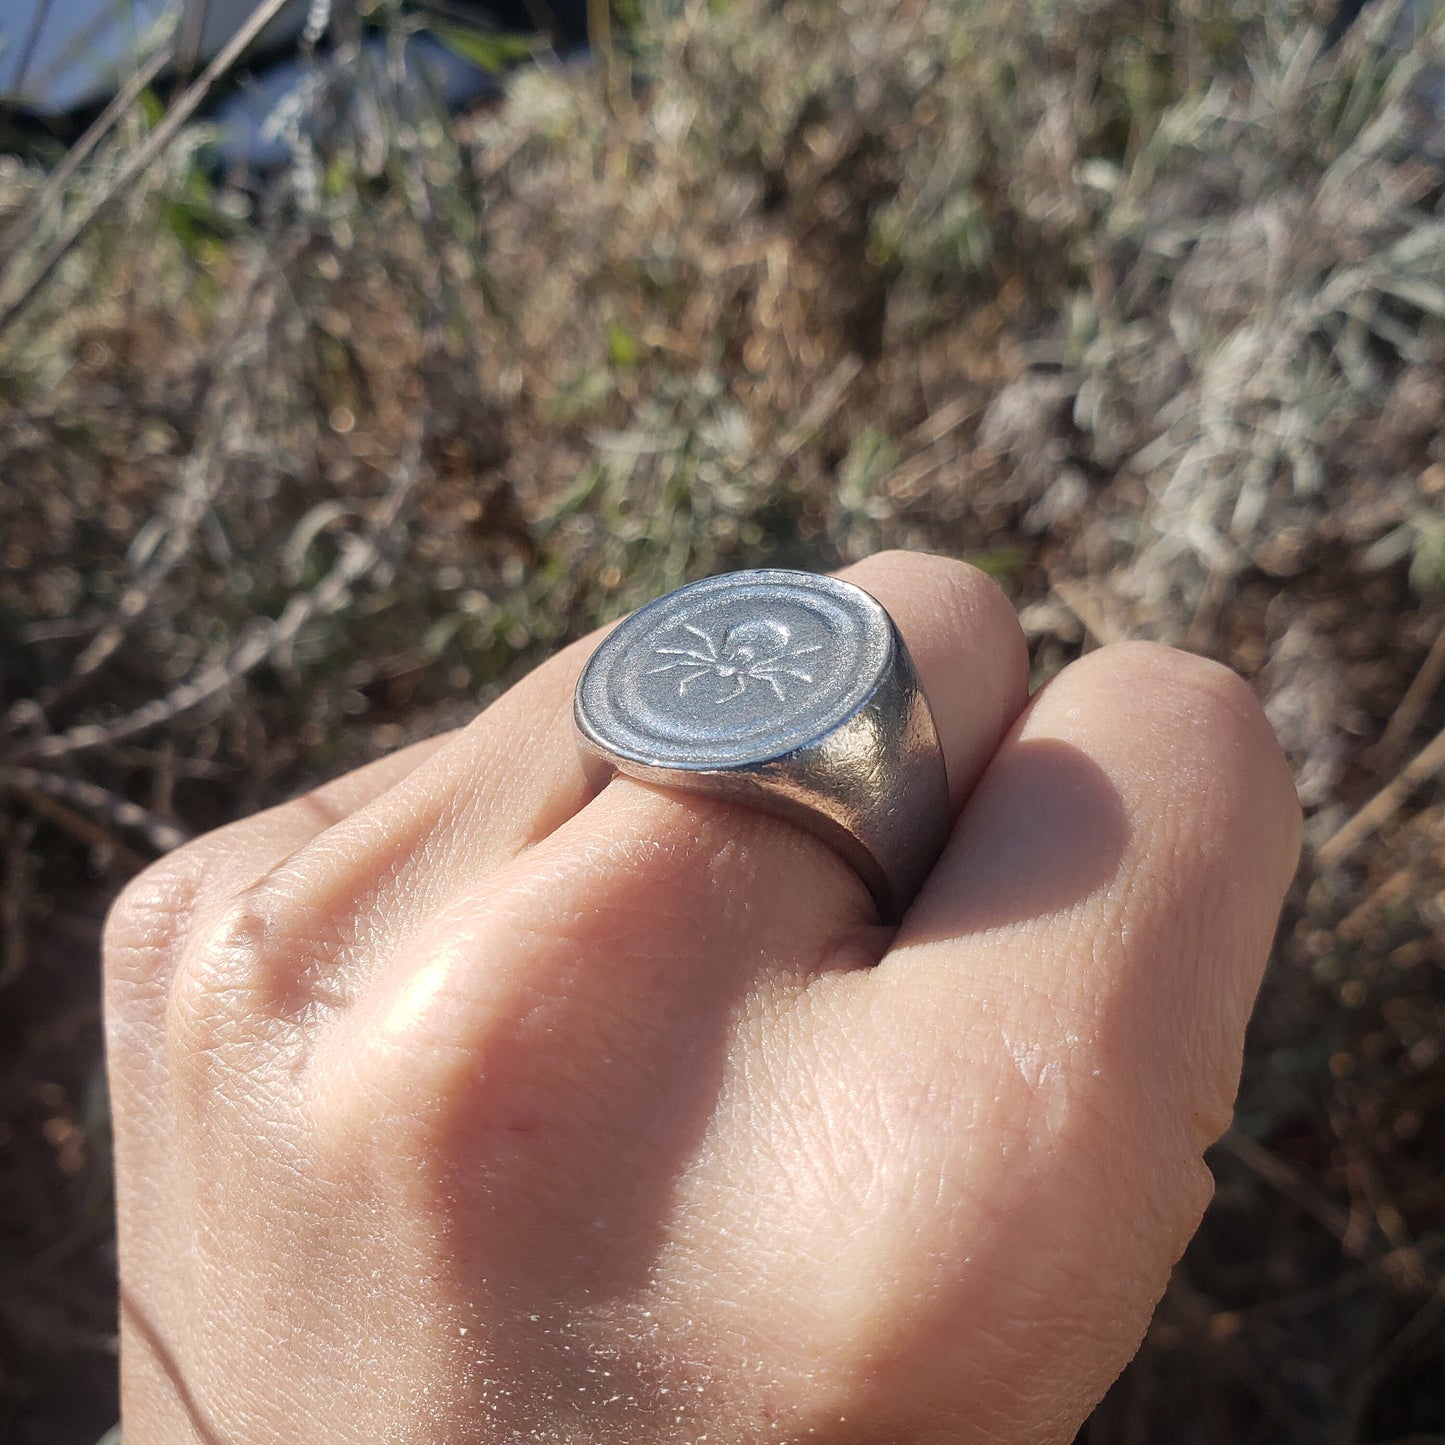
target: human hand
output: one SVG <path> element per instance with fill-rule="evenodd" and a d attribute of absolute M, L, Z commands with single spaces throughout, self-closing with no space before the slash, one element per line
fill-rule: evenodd
<path fill-rule="evenodd" d="M 168 856 L 127 889 L 107 929 L 107 1011 L 117 1167 L 127 1445 L 272 1442 L 722 1442 L 745 1445 L 1067 1441 L 1130 1355 L 1212 1189 L 1201 1155 L 1229 1120 L 1246 1021 L 1298 847 L 1299 813 L 1285 762 L 1249 689 L 1224 668 L 1151 645 L 1106 647 L 1073 664 L 1027 705 L 1025 644 L 1009 604 L 980 572 L 938 558 L 888 553 L 845 573 L 884 602 L 909 644 L 939 725 L 958 819 L 949 845 L 897 933 L 877 926 L 867 890 L 833 852 L 789 823 L 737 806 L 616 780 L 590 801 L 572 741 L 571 689 L 593 643 L 575 645 L 532 674 L 462 732 L 418 745 Z"/>

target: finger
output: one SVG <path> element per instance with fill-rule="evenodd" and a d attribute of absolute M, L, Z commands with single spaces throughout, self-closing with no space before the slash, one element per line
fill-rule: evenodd
<path fill-rule="evenodd" d="M 316 834 L 331 819 L 366 803 L 446 742 L 440 737 L 417 743 L 277 808 L 214 832 L 158 861 L 128 885 L 107 918 L 104 943 L 107 1050 L 111 1109 L 117 1124 L 116 1151 L 144 1156 L 155 1138 L 171 1134 L 168 1053 L 163 1041 L 168 997 L 183 941 L 218 890 L 224 896 Z M 173 1243 L 162 1220 L 143 1244 L 127 1226 L 127 1247 L 132 1254 L 144 1247 L 159 1262 Z M 122 1167 L 119 1181 L 155 1186 L 155 1160 L 146 1168 Z M 122 1220 L 147 1213 L 143 1201 L 135 1212 L 123 1187 L 118 1200 Z"/>
<path fill-rule="evenodd" d="M 164 1266 L 176 1249 L 175 1222 L 147 1207 L 170 1165 L 155 1143 L 174 1134 L 166 1048 L 163 1042 L 167 1000 L 179 948 L 205 898 L 237 887 L 312 837 L 336 818 L 367 802 L 410 771 L 446 741 L 440 736 L 412 745 L 278 807 L 216 831 L 161 859 L 129 884 L 107 918 L 104 952 L 109 1100 L 116 1127 L 117 1207 L 123 1247 L 139 1293 L 150 1299 L 174 1274 Z"/>
<path fill-rule="evenodd" d="M 508 695 L 477 729 L 378 804 L 374 820 L 387 837 L 414 837 L 423 851 L 431 897 L 447 896 L 554 830 L 586 805 L 592 795 L 578 764 L 571 703 L 577 677 L 600 637 L 595 635 L 558 658 L 544 693 Z M 1021 709 L 1027 694 L 1027 649 L 1012 606 L 992 579 L 965 563 L 916 553 L 893 552 L 877 555 L 839 574 L 873 594 L 893 616 L 912 654 L 937 721 L 955 807 L 961 804 L 1000 737 Z"/>
<path fill-rule="evenodd" d="M 617 1158 L 647 1159 L 660 1180 L 677 1165 L 712 1100 L 723 1050 L 742 1012 L 763 1013 L 819 971 L 872 963 L 879 943 L 871 900 L 859 879 L 830 849 L 792 823 L 737 805 L 617 779 L 545 840 L 456 893 L 394 955 L 327 1040 L 314 1073 L 338 1138 L 379 1126 L 372 1106 L 437 1119 L 512 1121 L 526 1137 L 538 1130 L 567 1133 L 570 1183 L 557 1205 L 599 1216 Z M 995 585 L 975 568 L 943 559 L 896 553 L 846 573 L 877 596 L 899 625 L 935 706 L 950 777 L 962 796 L 1026 696 L 1026 652 L 1014 612 Z M 543 1202 L 556 1193 L 541 1174 L 508 1192 L 532 1201 L 538 1231 L 586 1230 L 588 1221 L 548 1218 Z M 603 1269 L 593 1237 L 587 1251 L 556 1253 L 557 1267 Z M 619 1139 L 618 1118 L 635 1121 L 647 1138 Z M 434 1138 L 417 1156 L 455 1157 Z M 605 1236 L 626 1254 L 620 1225 Z"/>
<path fill-rule="evenodd" d="M 1170 1064 L 1168 1079 L 1144 1081 L 1155 1107 L 1180 1123 L 1199 1122 L 1209 1143 L 1231 1107 L 1243 1033 L 1299 845 L 1300 814 L 1288 766 L 1258 703 L 1242 679 L 1216 664 L 1173 650 L 1136 644 L 1102 649 L 1070 667 L 1041 693 L 997 756 L 897 942 L 889 977 L 906 975 L 1003 1019 L 1005 1005 L 1017 1007 L 1021 1028 L 1041 1021 L 1041 999 L 1064 1026 L 1103 1023 L 1103 1011 L 1116 1006 L 1144 1032 L 1110 1071 L 1109 1085 L 1131 1104 L 1139 1098 L 1138 1073 Z"/>
<path fill-rule="evenodd" d="M 576 679 L 598 639 L 594 636 L 568 649 L 497 702 L 481 718 L 395 786 L 274 869 L 242 902 L 239 921 L 250 932 L 259 908 L 274 936 L 326 916 L 365 918 L 366 941 L 349 951 L 369 957 L 391 954 L 419 927 L 493 871 L 551 834 L 586 805 L 590 795 L 576 752 L 571 703 Z M 845 574 L 873 592 L 893 614 L 915 658 L 925 689 L 933 696 L 952 786 L 960 801 L 1026 694 L 1026 649 L 1013 610 L 992 580 L 965 564 L 918 554 L 894 553 L 874 558 Z M 807 857 L 807 873 L 841 878 L 830 894 L 857 897 L 857 881 L 823 845 L 776 828 L 770 834 Z M 336 968 L 315 967 L 334 1005 L 355 997 L 363 977 L 340 959 Z M 310 939 L 313 959 L 328 941 Z M 294 980 L 277 978 L 277 988 L 288 993 Z"/>
<path fill-rule="evenodd" d="M 1017 718 L 1028 696 L 1028 648 L 1011 601 L 993 581 L 973 566 L 947 558 L 911 552 L 886 552 L 870 557 L 838 574 L 872 594 L 891 615 L 909 647 L 934 716 L 944 753 L 954 812 L 961 808 L 1005 732 Z"/>
<path fill-rule="evenodd" d="M 1285 761 L 1252 694 L 1231 672 L 1187 655 L 1142 644 L 1102 649 L 1068 668 L 1036 700 L 990 764 L 935 871 L 878 970 L 848 979 L 845 1055 L 872 1085 L 867 1096 L 880 1137 L 906 1137 L 914 1154 L 878 1164 L 909 1227 L 891 1233 L 908 1259 L 878 1260 L 879 1271 L 941 1301 L 935 1313 L 910 1311 L 910 1334 L 881 1345 L 882 1354 L 932 1362 L 919 1390 L 971 1390 L 1003 1420 L 1029 1419 L 1049 1391 L 1088 1407 L 1129 1357 L 1211 1190 L 1201 1153 L 1226 1127 L 1237 1081 L 1244 1030 L 1299 845 L 1300 814 Z M 921 1348 L 919 1330 L 946 1341 L 964 1319 L 990 1320 L 984 1347 L 963 1358 Z M 919 1282 L 919 1257 L 964 1264 L 960 1280 Z"/>
<path fill-rule="evenodd" d="M 450 746 L 378 802 L 361 825 L 391 850 L 372 859 L 394 876 L 396 893 L 431 906 L 552 832 L 585 805 L 592 794 L 577 759 L 571 704 L 578 676 L 602 636 L 601 631 L 572 646 L 512 690 Z M 874 594 L 892 614 L 910 648 L 935 713 L 948 766 L 952 801 L 959 807 L 999 737 L 1022 707 L 1027 691 L 1027 649 L 1010 602 L 988 577 L 966 564 L 913 552 L 877 555 L 839 574 Z"/>
<path fill-rule="evenodd" d="M 378 804 L 376 815 L 405 807 L 409 795 L 420 805 L 428 877 L 423 891 L 436 901 L 466 893 L 477 878 L 542 835 L 585 815 L 585 826 L 569 830 L 564 847 L 587 849 L 605 837 L 620 856 L 656 840 L 663 817 L 698 836 L 745 827 L 746 839 L 719 835 L 714 841 L 732 863 L 726 869 L 715 861 L 696 885 L 709 894 L 715 883 L 745 896 L 762 885 L 755 871 L 771 868 L 793 889 L 795 922 L 811 917 L 811 903 L 843 919 L 872 919 L 872 908 L 855 875 L 830 849 L 792 824 L 751 819 L 710 799 L 686 797 L 681 814 L 670 806 L 667 791 L 618 778 L 593 802 L 580 775 L 570 711 L 575 671 L 569 667 L 561 727 L 554 713 L 532 748 L 476 766 L 474 750 L 494 746 L 493 733 L 512 734 L 502 721 L 459 744 Z M 1027 649 L 1013 608 L 996 584 L 975 568 L 947 558 L 897 552 L 878 555 L 840 574 L 874 595 L 891 615 L 908 645 L 936 718 L 952 796 L 960 806 L 999 740 L 1027 700 Z M 470 801 L 444 820 L 430 794 L 446 767 L 470 775 Z M 694 913 L 704 929 L 712 907 L 699 898 Z M 515 757 L 528 757 L 525 777 L 513 778 Z M 817 939 L 810 925 L 801 936 Z"/>
<path fill-rule="evenodd" d="M 108 978 L 117 991 L 110 1002 L 121 1006 L 137 988 L 163 996 L 167 971 L 162 965 L 193 920 L 204 896 L 226 898 L 338 820 L 380 795 L 445 745 L 446 734 L 420 741 L 271 809 L 215 830 L 163 857 L 130 882 L 110 910 L 104 942 Z"/>
<path fill-rule="evenodd" d="M 548 802 L 585 791 L 580 768 L 561 745 L 570 739 L 570 691 L 600 632 L 568 648 L 531 673 L 466 728 L 421 741 L 282 804 L 209 833 L 160 860 L 130 884 L 111 911 L 105 950 L 118 988 L 133 980 L 158 997 L 168 988 L 175 945 L 189 933 L 203 934 L 218 924 L 240 895 L 269 875 L 284 873 L 290 860 L 317 885 L 292 911 L 303 927 L 343 903 L 337 875 L 349 878 L 358 894 L 392 873 L 403 890 L 406 860 L 450 807 L 483 806 L 474 789 L 496 788 L 504 809 L 508 787 L 524 797 L 530 783 L 539 806 L 514 818 L 516 835 L 549 824 Z M 435 768 L 419 796 L 409 791 L 375 817 L 359 818 L 429 768 Z M 306 847 L 333 834 L 329 863 L 314 868 Z"/>
<path fill-rule="evenodd" d="M 411 744 L 269 808 L 220 829 L 197 841 L 197 851 L 207 855 L 207 875 L 217 893 L 226 893 L 241 886 L 330 827 L 384 794 L 445 746 L 455 734 L 449 731 Z"/>
<path fill-rule="evenodd" d="M 573 738 L 572 697 L 578 675 L 606 628 L 563 649 L 512 687 L 466 727 L 445 736 L 376 789 L 355 788 L 355 806 L 317 807 L 314 799 L 297 800 L 283 816 L 238 824 L 233 865 L 214 872 L 210 893 L 234 913 L 273 912 L 268 928 L 310 927 L 327 918 L 364 912 L 392 943 L 457 890 L 546 835 L 584 804 L 589 794 Z"/>

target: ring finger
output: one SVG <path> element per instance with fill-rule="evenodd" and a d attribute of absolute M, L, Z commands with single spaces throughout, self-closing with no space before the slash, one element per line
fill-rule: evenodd
<path fill-rule="evenodd" d="M 575 820 L 590 796 L 575 750 L 570 700 L 576 677 L 596 642 L 595 637 L 574 646 L 535 673 L 393 786 L 280 863 L 239 900 L 244 913 L 265 912 L 268 928 L 314 930 L 317 917 L 353 920 L 332 940 L 308 939 L 313 976 L 324 976 L 328 998 L 337 1005 L 355 997 L 372 965 L 485 877 Z M 939 726 L 955 813 L 1026 699 L 1027 650 L 1012 607 L 993 582 L 959 561 L 895 552 L 871 558 L 841 574 L 876 596 L 893 617 L 910 648 Z M 823 895 L 857 900 L 858 881 L 825 846 L 794 828 L 770 822 L 732 874 L 761 858 L 787 863 L 794 879 L 832 878 Z M 621 806 L 630 789 L 618 782 L 587 811 L 588 823 L 568 839 L 593 839 L 615 826 L 649 832 L 650 812 Z M 703 829 L 735 812 L 692 798 L 682 816 Z M 291 995 L 295 979 L 276 979 L 280 992 Z"/>
<path fill-rule="evenodd" d="M 495 1283 L 517 1268 L 537 1285 L 539 1271 L 557 1273 L 544 1293 L 554 1300 L 607 1294 L 613 1268 L 637 1256 L 633 1232 L 652 1227 L 635 1200 L 660 1197 L 714 1106 L 735 1032 L 746 1037 L 817 972 L 872 963 L 885 942 L 864 884 L 828 847 L 793 823 L 732 803 L 617 778 L 589 803 L 582 794 L 546 802 L 548 810 L 576 809 L 549 836 L 488 870 L 470 872 L 493 824 L 483 812 L 467 814 L 480 838 L 432 837 L 428 894 L 443 900 L 394 946 L 373 952 L 350 988 L 352 1003 L 319 1038 L 312 1056 L 311 1099 L 329 1147 L 345 1158 L 383 1131 L 408 1189 L 448 1160 L 509 1172 L 505 1189 L 438 1178 L 435 1187 L 479 1210 L 507 1211 L 526 1200 L 525 1216 L 468 1222 L 469 1251 L 503 1239 L 507 1249 L 485 1267 Z M 1012 609 L 993 583 L 972 568 L 941 559 L 895 553 L 844 573 L 880 599 L 903 633 L 934 709 L 957 807 L 1026 700 L 1026 650 Z M 397 1119 L 421 1121 L 409 1146 L 398 1138 Z M 536 1239 L 576 1240 L 577 1248 L 527 1249 Z"/>

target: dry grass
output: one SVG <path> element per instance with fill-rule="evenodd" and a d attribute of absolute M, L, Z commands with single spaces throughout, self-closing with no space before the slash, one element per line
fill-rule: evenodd
<path fill-rule="evenodd" d="M 970 554 L 1001 577 L 1021 606 L 1041 678 L 1099 640 L 1157 636 L 1224 658 L 1256 681 L 1295 763 L 1309 813 L 1308 852 L 1252 1036 L 1238 1126 L 1215 1160 L 1221 1191 L 1139 1358 L 1085 1432 L 1087 1441 L 1383 1441 L 1445 1437 L 1445 1394 L 1431 1365 L 1445 1342 L 1445 790 L 1441 790 L 1445 599 L 1445 148 L 1423 103 L 1445 72 L 1445 28 L 1400 47 L 1402 18 L 1386 6 L 1329 49 L 1309 4 L 1098 0 L 1074 4 L 738 0 L 645 16 L 605 76 L 544 66 L 516 76 L 507 108 L 456 125 L 347 60 L 317 69 L 315 143 L 258 203 L 207 179 L 191 128 L 130 186 L 0 335 L 0 840 L 6 1169 L 0 1218 L 0 1418 L 20 1440 L 59 1440 L 45 1391 L 108 1371 L 103 1117 L 94 1111 L 94 919 L 125 875 L 159 847 L 463 715 L 562 640 L 690 576 L 765 560 L 823 567 L 895 543 Z M 69 184 L 56 216 L 20 242 L 19 271 L 145 140 L 140 108 Z M 0 230 L 38 193 L 38 172 L 0 160 Z"/>

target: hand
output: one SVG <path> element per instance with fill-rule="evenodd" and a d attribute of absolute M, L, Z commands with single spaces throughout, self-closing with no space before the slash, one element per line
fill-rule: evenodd
<path fill-rule="evenodd" d="M 116 906 L 107 935 L 107 1005 L 117 1153 L 127 1445 L 181 1442 L 686 1442 L 1065 1442 L 1132 1353 L 1212 1190 L 1201 1154 L 1228 1123 L 1249 1009 L 1298 847 L 1299 813 L 1282 754 L 1246 685 L 1219 666 L 1151 645 L 1105 647 L 1070 666 L 1027 705 L 1025 643 L 1005 597 L 977 571 L 942 559 L 890 553 L 848 570 L 890 610 L 910 646 L 940 726 L 958 819 L 949 846 L 898 931 L 880 929 L 858 878 L 827 847 L 789 824 L 743 808 L 616 780 L 589 802 L 571 736 L 571 690 L 592 642 L 563 651 L 459 733 L 421 744 L 184 848 L 143 874 Z"/>

